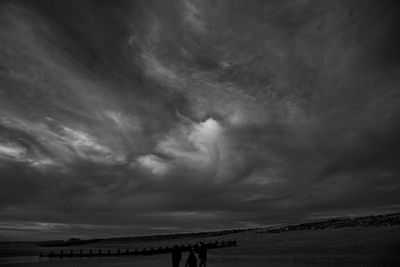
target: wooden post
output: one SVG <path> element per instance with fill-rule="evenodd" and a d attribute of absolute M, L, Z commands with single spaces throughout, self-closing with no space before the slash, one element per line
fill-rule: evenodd
<path fill-rule="evenodd" d="M 110 257 L 110 249 L 108 249 L 108 257 Z"/>
<path fill-rule="evenodd" d="M 81 248 L 80 253 L 80 257 L 82 257 L 83 251 Z"/>
<path fill-rule="evenodd" d="M 90 249 L 89 253 L 89 257 L 92 257 L 92 249 Z"/>
<path fill-rule="evenodd" d="M 61 250 L 60 257 L 61 260 L 63 255 L 63 250 Z"/>
<path fill-rule="evenodd" d="M 71 259 L 73 255 L 73 249 L 71 249 L 70 254 Z"/>

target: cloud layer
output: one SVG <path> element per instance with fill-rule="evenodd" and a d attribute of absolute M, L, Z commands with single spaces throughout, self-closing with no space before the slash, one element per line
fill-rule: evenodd
<path fill-rule="evenodd" d="M 9 240 L 58 238 L 78 235 L 83 237 L 190 231 L 238 227 L 249 227 L 309 217 L 388 211 L 399 208 L 400 116 L 399 6 L 393 1 L 200 1 L 189 0 L 171 1 L 21 1 L 0 2 L 0 192 L 0 238 Z"/>

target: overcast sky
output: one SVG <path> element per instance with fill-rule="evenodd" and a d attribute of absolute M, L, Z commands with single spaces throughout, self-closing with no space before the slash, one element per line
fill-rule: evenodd
<path fill-rule="evenodd" d="M 250 227 L 319 217 L 388 212 L 400 208 L 400 11 L 395 1 L 315 1 L 311 0 L 283 1 L 174 0 L 160 1 L 93 1 L 17 0 L 0 2 L 0 240 L 40 240 L 77 236 L 81 238 L 196 231 L 240 227 Z"/>

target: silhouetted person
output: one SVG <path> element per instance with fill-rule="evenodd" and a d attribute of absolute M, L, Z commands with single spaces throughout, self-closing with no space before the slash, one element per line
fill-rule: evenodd
<path fill-rule="evenodd" d="M 182 257 L 180 248 L 178 246 L 174 246 L 172 252 L 172 267 L 179 267 L 180 263 Z"/>
<path fill-rule="evenodd" d="M 187 261 L 185 265 L 185 267 L 197 267 L 197 259 L 194 253 L 194 249 L 192 247 L 188 257 Z"/>
<path fill-rule="evenodd" d="M 207 249 L 204 243 L 201 243 L 201 244 L 198 251 L 199 257 L 198 255 L 199 259 L 199 267 L 206 267 L 207 259 Z"/>

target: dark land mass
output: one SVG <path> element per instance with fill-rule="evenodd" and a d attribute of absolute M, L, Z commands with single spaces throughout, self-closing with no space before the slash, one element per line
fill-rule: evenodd
<path fill-rule="evenodd" d="M 38 246 L 47 247 L 55 247 L 60 246 L 60 247 L 81 245 L 93 243 L 121 243 L 144 242 L 161 241 L 168 240 L 172 240 L 186 238 L 202 238 L 217 237 L 237 233 L 245 231 L 254 230 L 252 229 L 233 229 L 231 230 L 227 230 L 204 232 L 187 233 L 175 234 L 151 235 L 142 236 L 126 237 L 120 237 L 100 239 L 78 240 L 68 240 L 44 241 L 36 243 Z"/>
<path fill-rule="evenodd" d="M 96 243 L 118 243 L 147 242 L 171 240 L 193 238 L 197 239 L 202 238 L 218 237 L 248 231 L 256 231 L 259 233 L 278 233 L 299 230 L 319 230 L 329 228 L 337 228 L 361 226 L 366 227 L 389 226 L 400 225 L 400 213 L 391 213 L 393 214 L 379 215 L 374 215 L 358 217 L 346 217 L 334 218 L 306 223 L 286 225 L 287 226 L 238 229 L 203 232 L 183 233 L 156 235 L 151 235 L 128 237 L 121 237 L 98 239 L 89 239 L 85 240 L 77 239 L 46 241 L 37 242 L 36 245 L 43 247 L 61 247 L 82 245 Z"/>
<path fill-rule="evenodd" d="M 400 213 L 394 213 L 392 214 L 371 216 L 367 216 L 352 218 L 334 218 L 326 220 L 318 221 L 314 222 L 297 224 L 293 225 L 289 225 L 282 227 L 271 229 L 266 230 L 263 232 L 274 233 L 279 233 L 288 231 L 303 230 L 319 230 L 329 228 L 335 228 L 352 227 L 359 226 L 370 227 L 400 225 Z"/>

